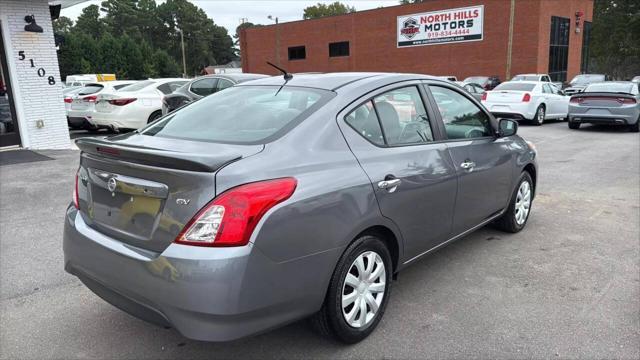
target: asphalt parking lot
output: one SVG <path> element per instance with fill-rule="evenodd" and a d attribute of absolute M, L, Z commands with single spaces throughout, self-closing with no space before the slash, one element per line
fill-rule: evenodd
<path fill-rule="evenodd" d="M 317 337 L 303 321 L 267 333 L 230 343 L 206 343 L 187 340 L 173 330 L 156 327 L 136 319 L 105 303 L 63 270 L 62 235 L 64 209 L 70 201 L 78 158 L 78 151 L 41 151 L 54 160 L 0 167 L 0 359 L 13 358 L 333 358 L 640 358 L 640 137 L 623 129 L 587 126 L 578 131 L 568 129 L 566 123 L 555 122 L 539 127 L 521 125 L 519 133 L 536 144 L 539 152 L 539 187 L 527 228 L 516 235 L 485 228 L 421 260 L 398 276 L 386 314 L 377 330 L 365 341 L 348 347 Z"/>

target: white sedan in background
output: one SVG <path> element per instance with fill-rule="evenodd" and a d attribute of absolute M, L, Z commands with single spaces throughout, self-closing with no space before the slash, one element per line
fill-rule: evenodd
<path fill-rule="evenodd" d="M 117 92 L 115 91 L 137 82 L 133 80 L 117 80 L 111 81 L 88 83 L 81 87 L 76 91 L 69 92 L 65 95 L 64 100 L 66 107 L 66 113 L 69 127 L 73 129 L 92 129 L 90 121 L 95 110 L 95 103 L 99 94 Z"/>
<path fill-rule="evenodd" d="M 566 119 L 568 114 L 568 109 L 570 97 L 564 95 L 562 91 L 552 83 L 535 81 L 509 81 L 501 84 L 491 91 L 488 91 L 483 94 L 481 101 L 486 108 L 497 117 L 512 118 L 531 121 L 536 125 L 542 125 L 545 120 L 554 119 Z"/>
<path fill-rule="evenodd" d="M 162 116 L 162 97 L 173 92 L 175 90 L 188 82 L 190 80 L 179 78 L 169 78 L 165 79 L 152 79 L 141 81 L 132 85 L 125 87 L 114 93 L 107 93 L 98 95 L 96 103 L 95 111 L 90 121 L 92 125 L 102 128 L 109 128 L 116 131 L 127 129 L 131 129 L 135 130 L 140 128 Z"/>

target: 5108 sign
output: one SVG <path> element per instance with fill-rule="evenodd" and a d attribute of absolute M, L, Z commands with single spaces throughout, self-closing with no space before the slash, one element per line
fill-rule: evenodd
<path fill-rule="evenodd" d="M 42 67 L 41 67 L 36 70 L 38 76 L 41 77 L 45 77 L 46 75 L 46 70 Z M 19 52 L 18 50 L 18 59 L 23 62 L 26 58 L 25 52 L 24 50 L 20 50 Z M 54 77 L 52 76 L 48 76 L 47 78 L 49 86 L 50 85 L 55 85 L 56 82 Z M 31 68 L 35 68 L 36 66 L 33 58 L 29 58 Z"/>

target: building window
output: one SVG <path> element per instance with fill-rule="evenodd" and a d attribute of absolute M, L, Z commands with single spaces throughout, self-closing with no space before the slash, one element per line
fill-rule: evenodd
<path fill-rule="evenodd" d="M 348 40 L 343 42 L 339 42 L 331 43 L 329 45 L 329 57 L 336 57 L 349 56 L 349 44 Z"/>
<path fill-rule="evenodd" d="M 288 56 L 289 60 L 298 60 L 305 59 L 306 57 L 306 50 L 305 46 L 298 46 L 294 47 L 289 47 L 288 50 Z"/>
<path fill-rule="evenodd" d="M 583 27 L 583 40 L 582 45 L 581 68 L 581 73 L 589 73 L 590 51 L 590 47 L 591 33 L 592 23 L 585 21 Z"/>
<path fill-rule="evenodd" d="M 553 16 L 551 18 L 549 62 L 548 72 L 554 82 L 566 81 L 567 77 L 568 58 L 570 26 L 570 20 L 571 19 Z"/>

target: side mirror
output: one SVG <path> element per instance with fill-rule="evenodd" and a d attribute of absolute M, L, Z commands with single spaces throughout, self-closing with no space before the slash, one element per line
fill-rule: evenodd
<path fill-rule="evenodd" d="M 518 127 L 518 123 L 514 120 L 510 119 L 499 119 L 499 123 L 498 136 L 501 137 L 506 137 L 515 135 L 517 132 Z"/>

